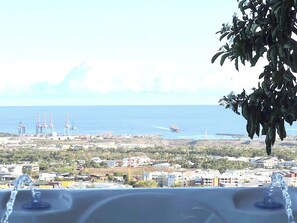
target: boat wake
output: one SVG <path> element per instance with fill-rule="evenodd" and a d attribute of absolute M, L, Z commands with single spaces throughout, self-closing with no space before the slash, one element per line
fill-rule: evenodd
<path fill-rule="evenodd" d="M 155 128 L 165 130 L 167 131 L 170 130 L 168 127 L 156 126 L 153 127 Z"/>

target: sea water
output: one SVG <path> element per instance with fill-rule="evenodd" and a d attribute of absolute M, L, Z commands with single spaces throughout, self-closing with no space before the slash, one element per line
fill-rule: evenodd
<path fill-rule="evenodd" d="M 164 106 L 28 106 L 0 107 L 0 132 L 13 133 L 18 134 L 18 126 L 21 121 L 26 128 L 26 134 L 35 134 L 38 117 L 41 126 L 45 120 L 48 126 L 50 122 L 50 115 L 54 125 L 54 129 L 56 133 L 61 135 L 65 133 L 65 124 L 67 119 L 69 125 L 75 127 L 68 130 L 68 134 L 100 134 L 111 133 L 117 135 L 157 134 L 164 138 L 188 138 L 193 139 L 216 138 L 221 138 L 228 137 L 229 134 L 235 134 L 246 135 L 246 123 L 243 117 L 234 113 L 230 110 L 218 105 L 209 105 L 169 106 Z M 181 129 L 179 133 L 171 132 L 169 128 L 173 123 Z M 288 127 L 288 134 L 293 134 L 297 133 L 297 129 L 293 127 Z"/>

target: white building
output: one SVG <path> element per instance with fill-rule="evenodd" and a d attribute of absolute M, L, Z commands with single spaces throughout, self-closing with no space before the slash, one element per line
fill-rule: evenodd
<path fill-rule="evenodd" d="M 56 173 L 40 173 L 39 176 L 39 180 L 44 181 L 51 181 L 55 179 L 57 175 Z"/>
<path fill-rule="evenodd" d="M 183 173 L 181 172 L 173 172 L 168 174 L 167 182 L 167 186 L 170 187 L 176 185 L 174 184 L 182 183 L 182 186 L 184 182 Z"/>
<path fill-rule="evenodd" d="M 122 166 L 125 167 L 129 166 L 133 167 L 145 165 L 150 163 L 150 158 L 145 156 L 141 157 L 137 157 L 139 156 L 135 157 L 128 157 L 123 159 L 122 162 Z"/>
<path fill-rule="evenodd" d="M 196 176 L 195 179 L 196 185 L 211 186 L 218 186 L 219 184 L 218 179 L 218 175 L 219 177 L 220 173 L 218 170 L 209 170 L 201 171 L 203 170 L 199 170 L 196 172 Z"/>
<path fill-rule="evenodd" d="M 224 173 L 218 176 L 218 181 L 220 186 L 238 186 L 239 180 L 239 175 L 230 173 Z"/>
<path fill-rule="evenodd" d="M 143 180 L 153 180 L 157 182 L 160 187 L 167 186 L 169 185 L 167 185 L 168 173 L 166 172 L 160 171 L 156 171 L 154 172 L 145 172 L 143 175 Z"/>
<path fill-rule="evenodd" d="M 278 157 L 267 157 L 263 158 L 255 159 L 251 160 L 251 163 L 254 167 L 259 168 L 263 168 L 270 169 L 274 168 L 278 163 L 280 161 L 276 158 Z"/>

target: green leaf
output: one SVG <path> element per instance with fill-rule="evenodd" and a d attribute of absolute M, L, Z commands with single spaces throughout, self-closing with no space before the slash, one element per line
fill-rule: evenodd
<path fill-rule="evenodd" d="M 292 115 L 290 114 L 289 114 L 284 117 L 286 122 L 290 124 L 291 126 L 293 123 L 294 119 Z"/>
<path fill-rule="evenodd" d="M 236 58 L 235 61 L 235 67 L 237 71 L 239 71 L 238 62 L 238 58 Z"/>
<path fill-rule="evenodd" d="M 280 119 L 282 120 L 278 123 L 277 132 L 281 140 L 282 140 L 286 137 L 286 133 L 284 123 L 284 119 Z"/>
<path fill-rule="evenodd" d="M 251 29 L 252 33 L 255 34 L 256 30 L 259 26 L 258 24 L 252 24 Z"/>
<path fill-rule="evenodd" d="M 280 45 L 278 47 L 278 51 L 279 55 L 281 58 L 285 58 L 286 57 L 284 48 Z"/>
<path fill-rule="evenodd" d="M 227 43 L 223 46 L 226 51 L 229 51 L 230 49 L 229 44 Z"/>
<path fill-rule="evenodd" d="M 246 1 L 247 0 L 242 0 L 238 3 L 238 7 L 241 11 L 243 8 L 243 6 Z M 297 1 L 297 0 L 296 0 L 296 1 Z"/>
<path fill-rule="evenodd" d="M 261 134 L 263 135 L 267 135 L 267 130 L 268 132 L 267 128 L 268 129 L 266 125 L 262 125 L 262 130 Z"/>
<path fill-rule="evenodd" d="M 292 56 L 291 63 L 292 61 L 292 67 L 291 67 L 294 72 L 297 72 L 297 54 L 294 53 Z"/>
<path fill-rule="evenodd" d="M 229 55 L 230 57 L 230 53 L 224 53 L 226 54 L 222 55 L 220 62 L 221 67 L 224 63 L 224 62 Z"/>
<path fill-rule="evenodd" d="M 258 55 L 257 53 L 251 60 L 251 65 L 252 67 L 255 66 L 258 61 L 258 60 L 260 57 L 259 53 Z"/>
<path fill-rule="evenodd" d="M 258 137 L 259 137 L 260 133 L 260 124 L 258 123 L 257 122 L 255 132 Z"/>
<path fill-rule="evenodd" d="M 277 63 L 277 55 L 276 48 L 274 47 L 272 47 L 270 53 L 270 61 L 271 61 L 273 66 L 276 67 Z"/>
<path fill-rule="evenodd" d="M 250 116 L 249 119 L 250 120 L 248 120 L 246 128 L 247 128 L 248 135 L 252 140 L 254 135 L 255 133 L 255 129 L 256 131 L 255 125 L 253 121 L 253 119 L 252 121 Z"/>
<path fill-rule="evenodd" d="M 226 32 L 224 33 L 223 33 L 219 39 L 220 41 L 226 36 L 230 33 Z"/>
<path fill-rule="evenodd" d="M 227 35 L 227 40 L 229 40 L 233 35 L 234 37 L 234 33 L 232 32 L 231 32 Z"/>
<path fill-rule="evenodd" d="M 261 79 L 267 74 L 264 72 L 262 72 L 259 76 L 258 78 Z"/>
<path fill-rule="evenodd" d="M 212 57 L 211 62 L 212 63 L 214 63 L 217 58 L 222 54 L 225 52 L 223 51 L 221 51 L 217 53 Z"/>
<path fill-rule="evenodd" d="M 270 155 L 271 154 L 271 150 L 272 146 L 271 139 L 269 134 L 267 134 L 265 138 L 266 150 L 267 154 Z"/>
<path fill-rule="evenodd" d="M 284 72 L 284 76 L 283 74 L 285 80 L 291 82 L 296 81 L 296 77 L 289 71 L 291 70 L 286 70 L 288 71 Z"/>
<path fill-rule="evenodd" d="M 259 56 L 260 54 L 262 56 L 266 51 L 267 53 L 267 51 L 266 47 L 262 47 L 259 52 Z"/>
<path fill-rule="evenodd" d="M 272 7 L 272 9 L 273 13 L 277 14 L 277 11 L 280 10 L 281 6 L 283 3 L 283 1 L 277 1 Z"/>
<path fill-rule="evenodd" d="M 270 135 L 271 143 L 271 145 L 274 145 L 276 136 L 276 129 L 273 127 L 271 127 L 268 134 Z"/>
<path fill-rule="evenodd" d="M 268 155 L 271 155 L 272 145 L 270 144 L 265 141 L 266 145 L 266 151 Z"/>

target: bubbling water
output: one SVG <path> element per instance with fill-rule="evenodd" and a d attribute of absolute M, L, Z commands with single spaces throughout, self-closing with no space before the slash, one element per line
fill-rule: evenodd
<path fill-rule="evenodd" d="M 273 175 L 271 177 L 271 182 L 268 193 L 272 194 L 273 191 L 275 186 L 276 186 L 278 183 L 280 187 L 282 192 L 283 197 L 285 200 L 285 207 L 288 218 L 288 223 L 295 223 L 295 222 L 292 211 L 292 204 L 290 196 L 288 192 L 288 188 L 281 173 L 273 173 Z"/>
<path fill-rule="evenodd" d="M 6 210 L 4 214 L 1 219 L 0 223 L 8 223 L 8 219 L 11 214 L 13 210 L 13 207 L 15 202 L 16 196 L 19 190 L 21 185 L 27 183 L 32 193 L 32 197 L 35 198 L 36 196 L 36 192 L 33 185 L 33 181 L 31 179 L 28 175 L 23 175 L 19 177 L 15 181 L 13 189 L 11 190 L 11 194 L 9 200 L 6 205 Z"/>
<path fill-rule="evenodd" d="M 283 208 L 283 204 L 280 203 L 273 200 L 273 192 L 276 186 L 280 186 L 284 200 L 285 200 L 285 207 L 286 213 L 288 217 L 288 223 L 295 223 L 295 222 L 292 211 L 292 204 L 290 196 L 288 190 L 288 188 L 285 182 L 282 174 L 277 172 L 272 174 L 271 179 L 271 183 L 267 192 L 265 193 L 263 201 L 257 202 L 255 204 L 256 207 L 266 209 L 276 209 Z"/>

